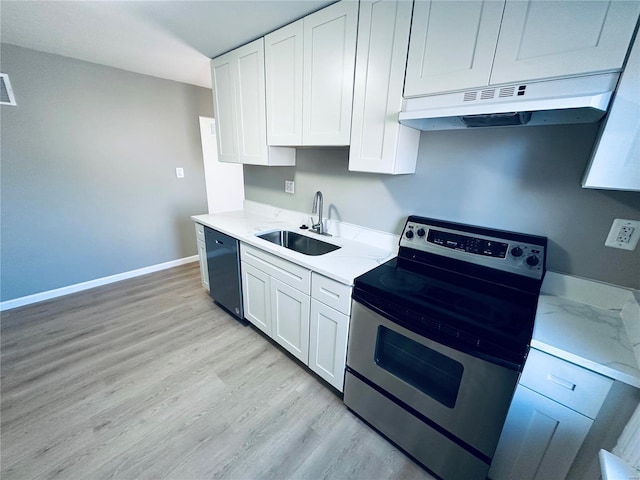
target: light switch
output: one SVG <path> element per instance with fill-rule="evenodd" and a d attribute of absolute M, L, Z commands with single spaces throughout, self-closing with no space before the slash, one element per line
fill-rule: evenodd
<path fill-rule="evenodd" d="M 184 169 L 181 167 L 177 167 L 176 170 L 176 177 L 179 178 L 184 178 Z"/>

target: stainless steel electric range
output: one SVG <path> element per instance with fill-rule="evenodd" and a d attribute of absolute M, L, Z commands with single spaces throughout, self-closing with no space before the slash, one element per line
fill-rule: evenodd
<path fill-rule="evenodd" d="M 485 479 L 521 372 L 529 350 L 540 287 L 545 271 L 547 239 L 543 237 L 460 224 L 411 215 L 406 222 L 400 242 L 398 256 L 355 279 L 343 401 L 352 411 L 401 448 L 430 472 L 446 480 Z"/>

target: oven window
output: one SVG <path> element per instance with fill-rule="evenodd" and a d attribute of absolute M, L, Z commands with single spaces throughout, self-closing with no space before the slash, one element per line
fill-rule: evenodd
<path fill-rule="evenodd" d="M 383 326 L 379 326 L 376 343 L 375 358 L 376 364 L 449 408 L 453 408 L 455 405 L 464 369 L 462 364 L 440 353 Z"/>

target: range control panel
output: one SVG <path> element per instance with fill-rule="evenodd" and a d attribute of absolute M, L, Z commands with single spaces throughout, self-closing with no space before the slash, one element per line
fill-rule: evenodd
<path fill-rule="evenodd" d="M 444 226 L 418 222 L 409 220 L 406 224 L 400 242 L 400 247 L 404 247 L 458 259 L 481 265 L 530 277 L 540 279 L 544 273 L 545 253 L 545 246 L 542 241 L 538 244 L 525 241 L 527 235 L 504 232 L 506 236 L 515 238 L 508 238 L 465 231 L 458 228 L 448 228 Z M 468 227 L 473 230 L 482 231 L 480 227 Z M 487 233 L 501 232 L 487 229 Z M 453 227 L 459 224 L 452 224 Z"/>
<path fill-rule="evenodd" d="M 493 257 L 505 258 L 508 251 L 509 244 L 497 241 L 494 241 L 481 238 L 468 236 L 434 229 L 429 229 L 426 237 L 426 241 L 433 244 L 442 246 L 456 250 L 463 251 L 470 253 Z"/>

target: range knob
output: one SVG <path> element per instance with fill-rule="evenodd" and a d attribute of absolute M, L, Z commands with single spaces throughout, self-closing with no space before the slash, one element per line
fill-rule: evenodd
<path fill-rule="evenodd" d="M 515 247 L 513 247 L 510 252 L 512 256 L 517 258 L 523 255 L 523 251 L 521 247 L 517 246 Z"/>
<path fill-rule="evenodd" d="M 526 258 L 526 262 L 528 266 L 534 267 L 538 265 L 540 261 L 538 257 L 535 255 L 531 255 Z"/>
<path fill-rule="evenodd" d="M 412 230 L 407 230 L 405 234 L 405 237 L 409 239 L 413 238 L 414 234 Z"/>
<path fill-rule="evenodd" d="M 423 237 L 425 235 L 425 231 L 424 228 L 420 228 L 417 230 L 417 234 L 419 237 Z"/>

